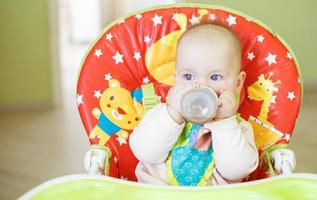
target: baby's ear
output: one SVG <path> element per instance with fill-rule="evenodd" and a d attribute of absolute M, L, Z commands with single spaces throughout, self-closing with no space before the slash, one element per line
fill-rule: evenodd
<path fill-rule="evenodd" d="M 236 93 L 240 93 L 240 92 L 242 88 L 246 77 L 246 73 L 243 71 L 241 71 L 238 76 L 236 89 Z"/>

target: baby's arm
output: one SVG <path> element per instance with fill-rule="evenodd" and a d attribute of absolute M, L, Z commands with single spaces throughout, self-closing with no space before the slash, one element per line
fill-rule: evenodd
<path fill-rule="evenodd" d="M 192 84 L 180 84 L 172 87 L 169 91 L 167 97 L 167 104 L 159 104 L 152 109 L 147 112 L 138 126 L 134 130 L 130 137 L 130 145 L 133 152 L 136 157 L 142 162 L 149 164 L 155 164 L 164 163 L 169 153 L 173 146 L 176 142 L 183 129 L 185 124 L 183 119 L 181 115 L 181 102 L 182 96 L 189 90 L 196 86 Z"/>
<path fill-rule="evenodd" d="M 228 118 L 216 121 L 203 125 L 212 132 L 213 147 L 216 166 L 217 171 L 219 172 L 222 177 L 229 181 L 240 181 L 251 173 L 255 170 L 258 164 L 258 152 L 255 144 L 252 127 L 248 122 L 242 121 L 239 125 L 236 119 L 236 115 Z"/>
<path fill-rule="evenodd" d="M 137 159 L 144 163 L 153 164 L 164 163 L 167 157 L 169 152 L 173 146 L 176 142 L 184 126 L 184 123 L 178 124 L 170 115 L 167 110 L 167 105 L 162 103 L 157 105 L 152 109 L 147 112 L 143 118 L 140 123 L 134 130 L 129 139 L 131 149 Z"/>

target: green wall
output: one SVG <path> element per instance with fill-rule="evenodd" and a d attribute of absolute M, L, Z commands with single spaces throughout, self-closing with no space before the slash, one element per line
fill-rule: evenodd
<path fill-rule="evenodd" d="M 49 30 L 49 24 L 48 1 L 42 0 L 31 0 L 27 1 L 11 0 L 0 0 L 0 7 L 0 82 L 0 108 L 16 106 L 21 107 L 32 105 L 48 105 L 52 103 L 53 95 L 50 56 L 50 48 L 49 43 L 50 39 Z"/>
<path fill-rule="evenodd" d="M 301 67 L 302 74 L 304 81 L 304 86 L 308 86 L 312 85 L 317 86 L 317 10 L 317 0 L 182 0 L 177 2 L 190 3 L 201 3 L 225 6 L 242 12 L 254 18 L 258 19 L 273 29 L 273 31 L 277 33 L 286 41 L 293 51 L 297 58 Z"/>
<path fill-rule="evenodd" d="M 11 0 L 0 0 L 0 97 L 0 108 L 9 105 L 22 105 L 51 104 L 53 100 L 52 69 L 50 59 L 50 48 L 49 43 L 50 39 L 49 24 L 48 0 L 31 0 L 27 1 Z M 317 85 L 317 61 L 316 57 L 317 49 L 317 26 L 314 24 L 317 19 L 317 1 L 313 0 L 224 0 L 183 0 L 178 2 L 193 3 L 202 3 L 220 5 L 226 6 L 243 12 L 264 22 L 285 39 L 296 55 L 301 66 L 303 78 L 306 86 L 310 84 Z"/>

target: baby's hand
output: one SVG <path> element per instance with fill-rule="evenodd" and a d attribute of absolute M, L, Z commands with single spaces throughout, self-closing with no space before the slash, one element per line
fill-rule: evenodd
<path fill-rule="evenodd" d="M 239 104 L 235 95 L 232 91 L 228 90 L 222 91 L 219 97 L 219 107 L 216 113 L 215 120 L 218 120 L 227 118 L 232 116 L 235 115 L 238 109 Z"/>
<path fill-rule="evenodd" d="M 191 89 L 195 88 L 196 86 L 197 85 L 190 84 L 187 84 L 183 85 L 176 85 L 171 88 L 170 89 L 167 96 L 167 108 L 168 112 L 173 119 L 178 123 L 180 124 L 184 122 L 184 120 L 181 113 L 182 113 L 181 108 L 181 102 L 184 94 Z"/>

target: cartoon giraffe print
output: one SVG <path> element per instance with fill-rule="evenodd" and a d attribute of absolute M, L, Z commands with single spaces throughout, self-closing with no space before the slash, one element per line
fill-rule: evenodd
<path fill-rule="evenodd" d="M 274 82 L 270 79 L 273 74 L 271 71 L 266 79 L 263 73 L 259 76 L 257 81 L 255 82 L 250 86 L 249 86 L 247 91 L 248 93 L 248 98 L 252 100 L 259 101 L 263 101 L 260 112 L 257 118 L 264 122 L 273 127 L 273 126 L 269 121 L 268 123 L 268 118 L 269 108 L 272 103 L 273 93 L 278 91 L 278 88 L 274 86 L 281 83 L 280 79 L 276 82 Z"/>
<path fill-rule="evenodd" d="M 270 79 L 273 74 L 271 71 L 266 79 L 264 74 L 262 74 L 258 77 L 258 80 L 248 87 L 247 94 L 248 92 L 248 98 L 252 100 L 259 101 L 263 101 L 259 115 L 255 118 L 252 116 L 250 116 L 248 122 L 252 124 L 254 131 L 255 141 L 258 149 L 265 149 L 279 140 L 281 136 L 280 132 L 273 127 L 275 126 L 268 121 L 268 117 L 270 105 L 272 104 L 273 94 L 278 91 L 278 88 L 274 85 L 282 83 L 279 80 L 274 82 Z"/>

